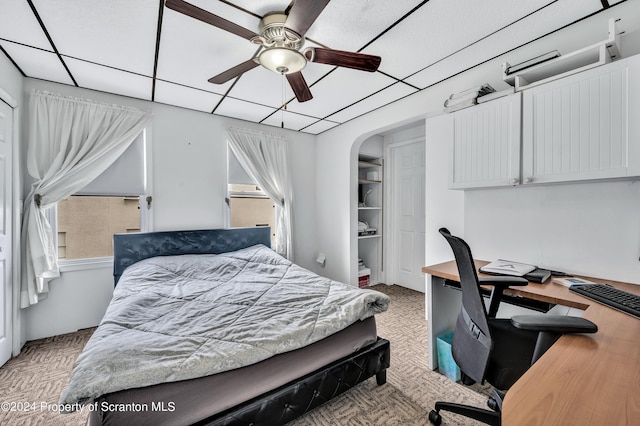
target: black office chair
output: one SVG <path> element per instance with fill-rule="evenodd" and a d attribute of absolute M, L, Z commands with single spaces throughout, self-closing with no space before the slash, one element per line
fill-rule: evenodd
<path fill-rule="evenodd" d="M 458 316 L 452 343 L 452 355 L 462 373 L 464 384 L 489 382 L 494 388 L 487 404 L 491 410 L 449 402 L 437 402 L 434 409 L 429 414 L 429 421 L 437 426 L 441 424 L 441 410 L 457 413 L 491 425 L 500 425 L 502 403 L 505 393 L 515 382 L 563 333 L 595 333 L 598 326 L 584 318 L 554 315 L 521 315 L 506 319 L 495 318 L 504 289 L 510 286 L 527 286 L 527 280 L 521 277 L 497 276 L 478 278 L 470 248 L 463 239 L 454 236 L 444 227 L 438 231 L 446 238 L 454 253 L 459 273 L 462 295 L 462 308 Z M 493 286 L 487 311 L 480 290 L 480 285 Z"/>

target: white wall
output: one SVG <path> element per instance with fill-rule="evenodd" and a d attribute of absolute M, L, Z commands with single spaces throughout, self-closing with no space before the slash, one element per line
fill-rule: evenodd
<path fill-rule="evenodd" d="M 465 191 L 465 216 L 464 235 L 476 258 L 491 260 L 502 258 L 522 261 L 550 269 L 640 284 L 640 182 L 636 181 L 582 183 Z"/>
<path fill-rule="evenodd" d="M 20 73 L 15 67 L 7 58 L 5 55 L 0 55 L 0 87 L 15 99 L 15 100 L 20 101 L 21 97 L 23 82 L 23 78 Z"/>
<path fill-rule="evenodd" d="M 355 258 L 357 241 L 355 229 L 356 212 L 348 207 L 356 203 L 350 188 L 356 172 L 356 147 L 371 135 L 387 132 L 393 129 L 441 112 L 443 102 L 450 94 L 488 82 L 497 90 L 506 89 L 506 85 L 502 80 L 501 62 L 508 61 L 515 63 L 554 49 L 567 53 L 603 40 L 607 37 L 608 19 L 621 17 L 629 30 L 622 36 L 622 53 L 627 56 L 640 52 L 640 35 L 637 3 L 627 2 L 542 39 L 464 72 L 399 101 L 357 118 L 319 135 L 317 144 L 318 158 L 317 188 L 318 194 L 318 246 L 327 256 L 325 273 L 332 278 L 349 282 Z M 488 205 L 480 201 L 464 206 L 465 230 L 468 223 L 474 233 L 476 209 Z M 630 227 L 632 233 L 635 225 L 624 223 L 623 227 Z M 427 186 L 432 172 L 427 170 Z M 588 254 L 585 263 L 594 256 Z M 427 207 L 430 201 L 427 197 Z M 599 221 L 594 218 L 591 222 Z"/>
<path fill-rule="evenodd" d="M 65 95 L 136 107 L 153 113 L 151 132 L 153 195 L 152 218 L 155 230 L 219 228 L 225 226 L 226 166 L 226 139 L 224 126 L 229 125 L 247 127 L 285 136 L 289 142 L 292 176 L 294 184 L 294 232 L 295 262 L 313 271 L 317 267 L 314 262 L 316 221 L 315 204 L 315 136 L 241 121 L 156 103 L 26 78 L 24 85 L 25 102 L 31 89 L 41 89 Z M 96 270 L 63 272 L 61 277 L 50 282 L 49 298 L 25 310 L 26 336 L 28 340 L 74 331 L 79 328 L 97 325 L 110 299 L 113 284 L 111 266 Z"/>
<path fill-rule="evenodd" d="M 426 120 L 425 153 L 426 151 L 425 170 L 426 179 L 425 186 L 425 265 L 431 265 L 451 260 L 453 256 L 450 246 L 438 231 L 441 227 L 446 227 L 453 235 L 464 235 L 465 198 L 463 192 L 448 189 L 450 182 L 450 169 L 453 162 L 453 128 L 450 115 L 442 115 Z"/>

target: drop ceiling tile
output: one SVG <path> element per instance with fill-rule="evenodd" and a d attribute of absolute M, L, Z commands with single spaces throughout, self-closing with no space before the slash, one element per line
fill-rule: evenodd
<path fill-rule="evenodd" d="M 337 68 L 336 70 L 309 88 L 314 96 L 312 100 L 302 103 L 293 100 L 289 105 L 289 110 L 314 117 L 323 118 L 351 104 L 396 82 L 396 81 L 380 73 L 372 73 L 344 68 Z"/>
<path fill-rule="evenodd" d="M 248 7 L 244 12 L 242 7 L 235 7 L 223 1 L 199 0 L 186 0 L 190 3 L 213 14 L 230 21 L 247 29 L 257 33 L 260 19 L 251 13 L 252 12 Z M 257 2 L 253 0 L 250 2 L 262 4 L 260 8 L 273 4 L 273 0 Z M 170 10 L 165 7 L 165 15 L 172 14 L 177 12 Z M 197 21 L 202 25 L 211 26 L 211 25 Z M 231 3 L 239 4 L 243 2 L 232 1 Z M 274 2 L 276 3 L 283 3 L 281 0 Z M 256 4 L 251 8 L 256 9 Z M 278 6 L 273 10 L 279 10 Z M 239 38 L 239 36 L 234 36 Z"/>
<path fill-rule="evenodd" d="M 261 1 L 249 0 L 236 0 L 232 3 L 240 8 L 241 8 L 246 10 L 251 13 L 261 16 L 271 12 L 280 12 L 285 11 L 290 4 L 291 4 L 291 0 L 265 0 Z"/>
<path fill-rule="evenodd" d="M 404 81 L 421 88 L 424 88 L 439 82 L 446 78 L 476 65 L 487 59 L 497 56 L 514 48 L 572 22 L 601 7 L 599 0 L 591 0 L 591 7 L 586 10 L 584 0 L 565 0 L 553 4 L 482 40 L 439 61 L 410 77 Z M 501 75 L 501 69 L 495 71 Z M 606 31 L 602 39 L 606 38 Z M 542 54 L 547 52 L 538 52 Z"/>
<path fill-rule="evenodd" d="M 478 1 L 470 2 L 466 0 L 431 0 L 422 7 L 365 49 L 363 53 L 374 53 L 383 57 L 380 70 L 401 79 L 467 46 L 480 38 L 485 37 L 516 20 L 551 2 L 551 0 L 532 0 L 515 2 L 511 0 Z"/>
<path fill-rule="evenodd" d="M 366 98 L 347 108 L 346 108 L 326 118 L 335 122 L 343 123 L 347 121 L 388 104 L 418 91 L 418 90 L 407 85 L 399 82 L 385 89 Z"/>
<path fill-rule="evenodd" d="M 323 132 L 339 125 L 339 123 L 332 122 L 327 120 L 321 120 L 305 128 L 301 129 L 302 132 L 313 134 L 319 134 Z"/>
<path fill-rule="evenodd" d="M 152 81 L 151 78 L 79 60 L 71 58 L 63 57 L 67 64 L 79 87 L 91 89 L 140 99 L 151 100 Z"/>
<path fill-rule="evenodd" d="M 258 48 L 245 39 L 166 8 L 164 16 L 158 63 L 157 76 L 160 79 L 217 93 L 224 94 L 232 84 L 233 80 L 221 85 L 209 83 L 208 79 L 253 57 Z M 248 72 L 256 72 L 255 69 Z"/>
<path fill-rule="evenodd" d="M 50 51 L 53 51 L 52 47 L 31 9 L 27 1 L 21 0 L 2 0 L 2 13 L 0 13 L 0 38 Z"/>
<path fill-rule="evenodd" d="M 32 0 L 56 47 L 61 54 L 112 67 L 149 76 L 153 73 L 159 4 L 157 0 L 111 0 L 107 2 L 100 0 L 66 0 L 62 2 L 54 2 L 47 0 Z"/>
<path fill-rule="evenodd" d="M 0 44 L 7 53 L 19 66 L 26 76 L 66 84 L 73 85 L 73 82 L 56 54 L 42 50 L 13 43 L 7 42 L 0 42 Z"/>
<path fill-rule="evenodd" d="M 280 110 L 271 115 L 260 123 L 278 127 L 279 127 L 283 124 L 285 129 L 298 130 L 307 127 L 319 120 L 317 118 Z"/>
<path fill-rule="evenodd" d="M 311 39 L 328 47 L 341 50 L 355 51 L 362 48 L 371 40 L 380 34 L 404 15 L 422 2 L 417 0 L 373 1 L 333 1 L 328 4 L 305 35 Z"/>
<path fill-rule="evenodd" d="M 190 109 L 211 113 L 222 97 L 221 95 L 216 94 L 175 84 L 157 80 L 155 88 L 155 96 L 154 100 L 157 102 L 173 105 Z"/>
<path fill-rule="evenodd" d="M 228 94 L 230 96 L 273 107 L 278 108 L 283 104 L 283 90 L 284 88 L 284 101 L 287 101 L 295 96 L 292 91 L 288 82 L 285 77 L 261 67 L 257 67 L 241 76 Z"/>
<path fill-rule="evenodd" d="M 266 106 L 243 101 L 235 98 L 226 97 L 214 112 L 216 115 L 220 115 L 255 122 L 259 122 L 263 119 L 276 111 L 275 109 Z"/>

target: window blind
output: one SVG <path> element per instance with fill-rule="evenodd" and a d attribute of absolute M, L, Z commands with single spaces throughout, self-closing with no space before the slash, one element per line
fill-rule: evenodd
<path fill-rule="evenodd" d="M 228 184 L 249 185 L 256 185 L 254 181 L 250 178 L 233 153 L 231 149 L 228 149 Z"/>
<path fill-rule="evenodd" d="M 105 171 L 80 191 L 75 195 L 142 195 L 145 193 L 145 132 L 143 131 L 131 144 L 123 154 Z"/>

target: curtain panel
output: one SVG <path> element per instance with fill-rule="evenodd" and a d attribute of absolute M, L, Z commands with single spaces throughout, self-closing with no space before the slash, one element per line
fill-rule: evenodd
<path fill-rule="evenodd" d="M 293 240 L 292 236 L 293 224 L 292 209 L 293 195 L 292 184 L 289 172 L 288 146 L 286 140 L 279 136 L 246 129 L 227 127 L 227 131 L 229 138 L 229 146 L 239 162 L 247 173 L 277 206 L 275 219 L 276 227 L 276 238 L 275 251 L 293 262 Z"/>
<path fill-rule="evenodd" d="M 51 225 L 47 220 L 46 211 L 65 198 L 79 191 L 103 172 L 122 154 L 150 121 L 151 114 L 137 109 L 62 96 L 42 91 L 33 91 L 30 98 L 28 146 L 26 159 L 28 172 L 34 181 L 24 203 L 22 230 L 22 245 L 24 252 L 22 259 L 21 292 L 21 308 L 37 303 L 48 294 L 48 281 L 59 276 L 56 247 Z"/>

